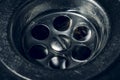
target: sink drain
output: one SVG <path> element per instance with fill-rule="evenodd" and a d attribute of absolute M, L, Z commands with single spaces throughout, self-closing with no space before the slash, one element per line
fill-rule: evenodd
<path fill-rule="evenodd" d="M 30 59 L 36 58 L 36 62 L 38 61 L 40 64 L 43 63 L 41 59 L 45 58 L 45 57 L 47 58 L 43 66 L 52 67 L 49 65 L 48 64 L 51 59 L 52 58 L 55 56 L 59 56 L 66 57 L 67 61 L 70 63 L 68 67 L 68 69 L 79 65 L 85 63 L 89 62 L 95 56 L 99 53 L 104 46 L 102 46 L 106 44 L 104 40 L 107 40 L 107 36 L 109 32 L 103 32 L 103 30 L 108 31 L 106 27 L 100 25 L 104 25 L 102 24 L 98 24 L 96 20 L 96 23 L 89 20 L 89 17 L 81 16 L 83 15 L 73 12 L 75 11 L 65 12 L 62 11 L 60 12 L 49 13 L 49 14 L 38 17 L 33 20 L 28 24 L 27 24 L 24 29 L 24 26 L 21 34 L 18 30 L 17 33 L 18 34 L 15 34 L 16 32 L 16 30 L 12 32 L 16 35 L 13 37 L 14 40 L 16 40 L 16 37 L 14 37 L 20 35 L 18 39 L 21 40 L 14 44 L 21 49 L 20 52 L 26 57 L 30 60 L 32 61 L 34 61 Z M 61 65 L 59 64 L 59 67 L 62 66 L 62 62 Z M 58 64 L 59 63 L 59 59 L 56 60 L 58 60 Z M 20 43 L 17 46 L 16 44 Z M 81 46 L 81 45 L 85 45 L 86 46 Z M 49 56 L 53 55 L 50 58 Z M 106 35 L 103 33 L 107 33 Z M 21 51 L 22 49 L 23 51 L 22 53 Z M 38 45 L 39 43 L 39 46 L 35 46 Z M 32 48 L 30 47 L 33 46 Z M 14 27 L 16 28 L 16 26 Z M 46 63 L 47 61 L 48 63 Z M 93 19 L 94 21 L 94 18 Z M 46 55 L 47 54 L 49 55 Z M 63 62 L 64 64 L 64 61 Z"/>
<path fill-rule="evenodd" d="M 10 24 L 9 37 L 11 44 L 16 52 L 25 59 L 28 64 L 29 62 L 29 66 L 31 66 L 33 70 L 37 72 L 36 68 L 37 70 L 39 68 L 46 71 L 47 70 L 52 70 L 54 71 L 59 70 L 61 71 L 72 70 L 76 68 L 84 66 L 88 64 L 98 56 L 96 55 L 100 55 L 107 42 L 109 36 L 110 28 L 108 18 L 105 12 L 95 1 L 91 0 L 84 0 L 69 1 L 67 0 L 63 2 L 58 0 L 59 3 L 56 2 L 56 0 L 52 0 L 51 2 L 36 0 L 20 8 L 14 15 Z"/>
<path fill-rule="evenodd" d="M 11 39 L 12 39 L 15 45 L 22 55 L 24 55 L 28 60 L 33 61 L 32 59 L 35 59 L 36 62 L 43 63 L 42 60 L 42 59 L 47 58 L 43 66 L 47 66 L 48 68 L 54 68 L 55 66 L 53 67 L 53 64 L 55 64 L 53 60 L 55 60 L 57 69 L 58 67 L 61 69 L 67 69 L 72 68 L 81 64 L 89 62 L 94 57 L 100 52 L 106 43 L 107 37 L 108 39 L 109 30 L 109 26 L 107 26 L 104 24 L 100 22 L 102 18 L 106 20 L 108 19 L 106 18 L 108 17 L 104 16 L 99 17 L 99 15 L 104 15 L 100 13 L 94 16 L 89 10 L 90 13 L 85 13 L 81 14 L 80 12 L 76 12 L 75 9 L 71 9 L 67 11 L 57 11 L 48 13 L 45 15 L 39 16 L 30 21 L 29 24 L 25 23 L 26 24 L 21 26 L 21 24 L 24 24 L 23 22 L 21 23 L 21 21 L 17 23 L 17 22 L 12 23 L 15 24 L 11 29 L 12 29 Z M 64 59 L 62 60 L 58 60 L 62 58 L 56 57 L 59 56 L 66 57 L 66 59 L 69 63 L 69 66 L 67 67 L 62 68 L 63 64 L 65 63 Z M 93 7 L 92 11 L 97 11 Z M 103 11 L 98 8 L 99 9 L 96 9 L 101 12 Z M 48 65 L 49 63 L 49 61 L 52 65 Z M 81 45 L 85 45 L 86 46 L 81 46 Z M 20 12 L 21 14 L 23 13 L 21 12 Z M 18 39 L 18 40 L 16 39 L 17 37 Z M 85 12 L 87 11 L 86 9 Z"/>

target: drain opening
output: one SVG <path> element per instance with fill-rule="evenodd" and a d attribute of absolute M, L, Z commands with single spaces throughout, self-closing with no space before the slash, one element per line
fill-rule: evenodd
<path fill-rule="evenodd" d="M 53 22 L 53 25 L 56 30 L 61 31 L 65 31 L 70 27 L 71 23 L 71 19 L 69 17 L 65 16 L 59 16 L 58 18 L 57 16 Z"/>
<path fill-rule="evenodd" d="M 48 52 L 47 48 L 41 45 L 34 45 L 36 46 L 31 46 L 33 47 L 29 50 L 28 55 L 31 57 L 29 58 L 36 59 L 43 59 L 47 57 L 48 53 Z"/>
<path fill-rule="evenodd" d="M 73 35 L 74 39 L 79 40 L 77 41 L 85 40 L 88 35 L 90 34 L 90 30 L 85 26 L 79 26 L 81 27 L 77 27 L 74 31 Z"/>
<path fill-rule="evenodd" d="M 48 38 L 49 37 L 49 33 L 50 33 L 48 28 L 46 27 L 48 26 L 42 25 L 36 25 L 31 31 L 32 36 L 36 39 L 40 40 L 44 40 Z"/>
<path fill-rule="evenodd" d="M 91 49 L 86 46 L 76 46 L 73 48 L 72 55 L 73 59 L 78 60 L 85 60 L 89 58 L 91 56 L 92 52 L 93 51 L 89 50 Z"/>

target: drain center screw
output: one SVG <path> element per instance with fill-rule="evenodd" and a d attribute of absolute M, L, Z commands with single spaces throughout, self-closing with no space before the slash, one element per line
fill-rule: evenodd
<path fill-rule="evenodd" d="M 63 51 L 69 48 L 71 44 L 70 41 L 70 40 L 67 36 L 61 35 L 59 36 L 58 36 L 54 38 L 53 39 L 51 43 L 51 48 L 56 51 Z"/>

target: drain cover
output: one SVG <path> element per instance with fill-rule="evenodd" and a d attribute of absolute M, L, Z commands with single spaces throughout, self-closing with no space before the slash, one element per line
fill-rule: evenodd
<path fill-rule="evenodd" d="M 9 41 L 11 45 L 14 50 L 13 54 L 9 54 L 10 58 L 12 55 L 17 56 L 17 62 L 15 62 L 15 67 L 8 65 L 12 65 L 14 64 L 7 63 L 6 67 L 7 66 L 11 69 L 16 71 L 17 75 L 22 75 L 23 78 L 28 78 L 36 80 L 42 79 L 49 80 L 47 79 L 54 80 L 60 80 L 64 78 L 65 76 L 65 80 L 69 80 L 67 79 L 74 80 L 72 79 L 77 80 L 79 75 L 79 79 L 84 80 L 85 80 L 94 76 L 99 73 L 107 67 L 107 65 L 102 67 L 99 67 L 103 64 L 99 61 L 105 59 L 105 56 L 102 55 L 104 54 L 108 55 L 105 53 L 101 53 L 101 52 L 104 48 L 107 42 L 109 36 L 110 28 L 109 21 L 106 13 L 98 3 L 93 0 L 67 0 L 63 1 L 59 0 L 50 0 L 52 1 L 47 0 L 41 1 L 43 0 L 36 0 L 31 2 L 30 2 L 19 7 L 16 11 L 12 18 L 11 22 L 9 24 L 9 28 L 8 32 L 9 36 L 8 36 L 10 41 Z M 97 55 L 101 55 L 103 56 L 102 58 Z M 18 65 L 17 64 L 17 63 L 22 63 Z M 22 71 L 20 71 L 21 69 L 22 67 Z M 6 64 L 5 61 L 4 64 Z"/>

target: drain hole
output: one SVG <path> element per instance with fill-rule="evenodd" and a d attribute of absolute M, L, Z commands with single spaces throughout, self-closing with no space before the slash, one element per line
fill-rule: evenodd
<path fill-rule="evenodd" d="M 48 30 L 47 26 L 43 25 L 36 25 L 32 30 L 31 32 L 33 37 L 39 40 L 46 40 L 44 39 L 48 38 L 49 34 L 49 28 Z"/>
<path fill-rule="evenodd" d="M 78 27 L 74 30 L 73 37 L 77 40 L 84 40 L 87 36 L 89 33 L 89 29 L 87 27 L 83 26 L 79 27 Z"/>
<path fill-rule="evenodd" d="M 73 59 L 78 60 L 85 60 L 91 56 L 91 52 L 90 48 L 89 48 L 86 46 L 75 46 L 72 52 L 72 55 Z"/>
<path fill-rule="evenodd" d="M 33 59 L 45 59 L 43 58 L 47 57 L 48 53 L 48 51 L 46 47 L 40 45 L 36 45 L 32 47 L 29 51 L 28 55 Z"/>
<path fill-rule="evenodd" d="M 68 66 L 68 62 L 66 58 L 62 57 L 58 56 L 60 57 L 54 57 L 50 60 L 49 65 L 52 69 L 66 69 Z"/>
<path fill-rule="evenodd" d="M 60 16 L 56 18 L 53 23 L 55 29 L 59 31 L 65 31 L 66 30 L 70 27 L 71 23 L 71 19 L 69 17 L 65 16 Z"/>

